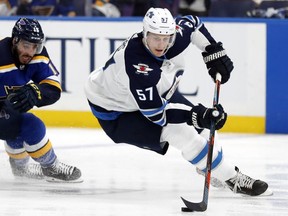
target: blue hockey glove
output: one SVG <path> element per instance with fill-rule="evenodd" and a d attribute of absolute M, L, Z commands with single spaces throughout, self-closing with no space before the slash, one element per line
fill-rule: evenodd
<path fill-rule="evenodd" d="M 222 46 L 222 42 L 217 42 L 219 43 L 209 45 L 205 48 L 206 52 L 202 52 L 202 55 L 207 68 L 210 75 L 214 80 L 215 82 L 216 78 L 216 74 L 219 73 L 221 74 L 222 78 L 221 82 L 222 84 L 226 83 L 229 79 L 230 78 L 230 74 L 234 68 L 233 63 L 230 58 L 226 55 L 226 51 L 225 50 Z"/>
<path fill-rule="evenodd" d="M 42 99 L 41 92 L 38 85 L 34 83 L 30 84 L 28 84 L 14 91 L 8 95 L 7 100 L 10 102 L 13 109 L 22 113 L 29 111 L 31 109 Z"/>
<path fill-rule="evenodd" d="M 214 108 L 207 108 L 202 105 L 203 104 L 197 104 L 199 105 L 193 107 L 190 112 L 190 119 L 187 123 L 194 126 L 195 128 L 200 129 L 205 128 L 210 129 L 211 125 L 211 122 L 214 121 L 215 123 L 215 129 L 217 130 L 221 129 L 224 125 L 227 119 L 227 114 L 224 110 L 221 104 L 217 104 Z"/>

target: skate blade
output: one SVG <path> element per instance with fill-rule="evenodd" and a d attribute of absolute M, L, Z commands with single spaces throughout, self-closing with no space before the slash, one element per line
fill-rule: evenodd
<path fill-rule="evenodd" d="M 268 188 L 267 189 L 264 193 L 263 193 L 258 196 L 272 196 L 273 195 L 273 191 Z"/>
<path fill-rule="evenodd" d="M 81 178 L 75 180 L 71 180 L 67 181 L 54 178 L 48 178 L 50 177 L 46 178 L 46 181 L 52 183 L 82 183 L 84 180 Z"/>
<path fill-rule="evenodd" d="M 268 188 L 267 189 L 264 193 L 263 193 L 259 195 L 255 196 L 253 196 L 245 194 L 239 194 L 243 197 L 261 197 L 272 196 L 273 195 L 273 191 Z"/>

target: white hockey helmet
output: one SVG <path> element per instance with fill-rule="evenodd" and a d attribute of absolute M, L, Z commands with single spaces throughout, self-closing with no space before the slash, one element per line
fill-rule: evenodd
<path fill-rule="evenodd" d="M 150 8 L 146 13 L 143 20 L 143 32 L 144 42 L 145 46 L 149 49 L 146 41 L 148 32 L 154 33 L 155 34 L 166 35 L 170 35 L 172 36 L 166 51 L 174 44 L 176 33 L 176 26 L 175 21 L 169 10 L 165 8 Z"/>

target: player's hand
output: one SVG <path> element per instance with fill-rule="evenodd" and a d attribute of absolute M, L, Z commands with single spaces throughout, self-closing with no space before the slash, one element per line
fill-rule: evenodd
<path fill-rule="evenodd" d="M 191 109 L 190 114 L 190 118 L 188 122 L 187 123 L 199 129 L 205 128 L 210 129 L 211 125 L 211 122 L 214 121 L 215 123 L 215 129 L 217 130 L 221 129 L 224 125 L 227 119 L 227 114 L 224 110 L 221 104 L 217 104 L 214 108 L 209 108 L 205 107 L 201 104 L 198 104 Z"/>
<path fill-rule="evenodd" d="M 42 99 L 41 92 L 38 85 L 34 83 L 30 84 L 28 84 L 14 91 L 7 96 L 7 99 L 10 103 L 14 110 L 16 110 L 22 113 L 29 111 L 31 109 Z"/>
<path fill-rule="evenodd" d="M 226 83 L 229 79 L 230 78 L 230 74 L 233 69 L 234 68 L 233 63 L 230 58 L 226 55 L 226 51 L 225 50 L 222 46 L 222 42 L 217 42 L 219 43 L 209 45 L 205 48 L 206 52 L 202 52 L 202 55 L 207 68 L 210 75 L 214 80 L 215 82 L 216 78 L 216 74 L 219 73 L 221 74 L 222 78 L 221 82 L 222 84 Z"/>

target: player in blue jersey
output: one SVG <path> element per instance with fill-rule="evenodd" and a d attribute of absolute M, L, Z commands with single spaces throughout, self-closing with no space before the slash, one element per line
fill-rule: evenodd
<path fill-rule="evenodd" d="M 38 21 L 34 19 L 24 18 L 19 18 L 12 30 L 12 37 L 6 37 L 0 41 L 0 135 L 0 139 L 4 140 L 6 150 L 9 156 L 12 171 L 15 176 L 41 179 L 45 178 L 49 181 L 55 181 L 76 182 L 81 181 L 81 171 L 76 167 L 62 163 L 58 160 L 51 143 L 46 133 L 46 128 L 43 122 L 37 117 L 28 111 L 34 107 L 43 107 L 54 103 L 60 98 L 61 88 L 58 77 L 59 73 L 51 61 L 44 45 L 44 35 L 41 27 Z M 34 159 L 37 163 L 29 163 L 30 158 Z"/>
<path fill-rule="evenodd" d="M 181 151 L 184 158 L 195 166 L 200 173 L 205 173 L 208 146 L 209 128 L 213 119 L 216 123 L 216 130 L 222 128 L 225 123 L 227 115 L 221 105 L 217 105 L 213 108 L 207 108 L 201 104 L 194 105 L 178 92 L 175 84 L 179 82 L 185 68 L 183 56 L 191 43 L 197 46 L 201 51 L 210 75 L 215 81 L 217 71 L 222 75 L 222 84 L 227 82 L 233 69 L 233 64 L 222 45 L 213 38 L 199 18 L 195 16 L 187 16 L 179 17 L 174 20 L 171 14 L 167 9 L 157 8 L 150 8 L 143 19 L 143 31 L 133 35 L 117 48 L 103 67 L 97 69 L 91 73 L 85 86 L 85 90 L 91 110 L 108 136 L 116 143 L 127 143 L 144 149 L 148 149 L 164 155 L 170 145 Z M 216 140 L 213 154 L 212 175 L 215 182 L 227 186 L 236 193 L 241 193 L 252 196 L 272 194 L 266 182 L 254 179 L 241 173 L 237 167 L 225 161 L 220 144 Z M 217 116 L 212 115 L 214 110 L 219 111 Z"/>

